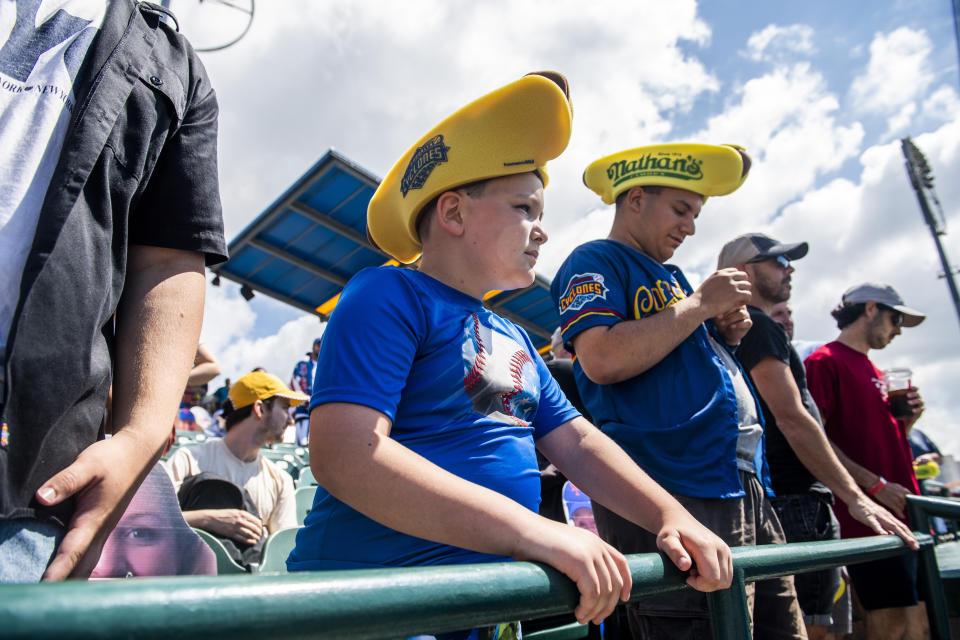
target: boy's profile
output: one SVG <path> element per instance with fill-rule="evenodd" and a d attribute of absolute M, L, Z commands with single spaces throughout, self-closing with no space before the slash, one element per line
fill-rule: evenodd
<path fill-rule="evenodd" d="M 348 283 L 326 329 L 318 363 L 319 376 L 311 399 L 310 465 L 321 486 L 288 562 L 290 571 L 500 561 L 510 558 L 547 563 L 575 581 L 582 597 L 575 613 L 580 622 L 599 621 L 630 595 L 631 579 L 625 557 L 592 533 L 538 516 L 539 476 L 534 444 L 584 492 L 659 536 L 660 547 L 681 570 L 691 569 L 689 584 L 700 590 L 728 587 L 733 572 L 729 549 L 650 479 L 617 446 L 582 417 L 566 400 L 524 331 L 485 308 L 481 300 L 488 291 L 516 289 L 530 285 L 541 245 L 548 239 L 542 225 L 547 162 L 560 154 L 569 142 L 572 113 L 564 78 L 553 72 L 531 74 L 467 105 L 428 132 L 394 165 L 371 200 L 368 211 L 368 235 L 379 247 L 405 263 L 421 258 L 418 269 L 382 268 L 363 270 Z"/>

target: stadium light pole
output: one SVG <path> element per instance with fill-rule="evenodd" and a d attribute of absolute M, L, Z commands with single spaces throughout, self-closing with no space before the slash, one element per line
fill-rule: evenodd
<path fill-rule="evenodd" d="M 960 322 L 960 297 L 954 277 L 955 273 L 951 266 L 941 241 L 940 237 L 946 234 L 945 224 L 939 202 L 933 189 L 934 180 L 928 163 L 924 155 L 916 146 L 908 136 L 901 140 L 903 153 L 906 160 L 906 168 L 912 186 L 916 193 L 923 217 L 931 232 L 944 270 L 940 277 L 946 279 L 958 318 Z M 935 215 L 928 198 L 928 193 L 936 206 L 939 216 Z M 960 0 L 954 0 L 955 4 Z"/>

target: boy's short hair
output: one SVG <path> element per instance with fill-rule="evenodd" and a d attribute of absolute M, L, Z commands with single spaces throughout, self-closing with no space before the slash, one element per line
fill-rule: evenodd
<path fill-rule="evenodd" d="M 628 189 L 618 194 L 615 201 L 615 210 L 619 211 L 631 189 Z M 657 195 L 661 195 L 663 187 L 656 185 L 645 185 L 641 187 L 645 192 Z"/>
<path fill-rule="evenodd" d="M 421 209 L 417 216 L 416 223 L 416 227 L 417 235 L 421 242 L 425 239 L 428 231 L 430 218 L 435 211 L 439 198 L 444 194 L 440 193 L 435 197 Z M 482 197 L 486 184 L 494 178 L 489 178 L 469 183 L 449 189 L 443 193 L 451 191 L 464 191 L 472 198 L 477 198 Z"/>

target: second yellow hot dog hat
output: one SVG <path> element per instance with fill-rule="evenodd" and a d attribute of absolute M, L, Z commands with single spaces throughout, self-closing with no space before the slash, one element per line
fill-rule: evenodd
<path fill-rule="evenodd" d="M 421 245 L 416 228 L 418 213 L 435 197 L 446 191 L 471 182 L 521 173 L 537 171 L 546 186 L 548 179 L 544 164 L 560 155 L 567 145 L 571 136 L 572 111 L 566 79 L 560 73 L 545 71 L 527 75 L 466 105 L 434 127 L 409 148 L 388 172 L 369 202 L 367 212 L 367 232 L 370 239 L 385 252 L 404 263 L 414 262 L 420 255 Z"/>
<path fill-rule="evenodd" d="M 704 198 L 729 194 L 741 186 L 749 172 L 751 161 L 743 148 L 735 145 L 714 145 L 694 143 L 667 143 L 640 147 L 623 151 L 598 159 L 589 165 L 582 176 L 586 186 L 598 194 L 604 203 L 613 204 L 619 194 L 634 186 L 654 185 L 678 188 L 701 194 Z"/>

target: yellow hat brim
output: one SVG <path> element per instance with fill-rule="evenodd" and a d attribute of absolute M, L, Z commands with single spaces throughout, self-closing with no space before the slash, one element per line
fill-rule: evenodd
<path fill-rule="evenodd" d="M 693 143 L 669 143 L 634 148 L 600 158 L 589 165 L 583 175 L 585 185 L 599 195 L 604 203 L 613 204 L 619 194 L 635 186 L 651 185 L 673 187 L 698 193 L 704 197 L 726 195 L 738 189 L 743 183 L 748 175 L 751 162 L 743 148 L 735 145 L 713 145 Z"/>
<path fill-rule="evenodd" d="M 367 213 L 367 233 L 381 249 L 401 262 L 410 263 L 420 257 L 421 245 L 416 229 L 417 215 L 431 200 L 446 191 L 471 182 L 538 170 L 547 185 L 546 162 L 560 155 L 569 143 L 572 124 L 572 108 L 564 89 L 555 80 L 533 73 L 498 89 L 463 107 L 434 127 L 407 150 L 388 172 L 369 202 Z M 565 84 L 562 75 L 552 74 L 557 78 Z"/>

